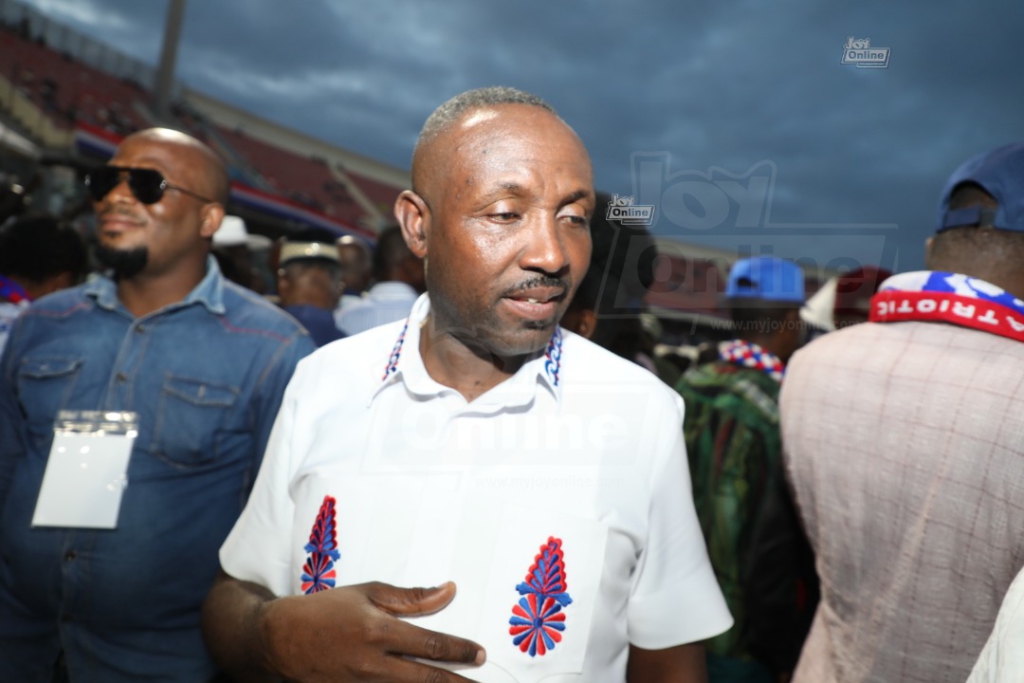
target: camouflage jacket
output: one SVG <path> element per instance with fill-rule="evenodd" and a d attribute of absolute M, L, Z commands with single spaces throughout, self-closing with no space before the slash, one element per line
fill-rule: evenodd
<path fill-rule="evenodd" d="M 705 643 L 709 651 L 722 656 L 752 660 L 748 629 L 747 574 L 753 536 L 766 495 L 779 487 L 783 480 L 778 409 L 779 383 L 760 370 L 745 368 L 722 360 L 692 368 L 675 387 L 686 403 L 684 429 L 693 486 L 693 498 L 714 570 L 735 622 L 733 628 Z"/>

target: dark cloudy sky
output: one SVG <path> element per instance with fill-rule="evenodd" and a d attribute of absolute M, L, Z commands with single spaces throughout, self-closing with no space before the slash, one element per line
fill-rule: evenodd
<path fill-rule="evenodd" d="M 419 127 L 433 108 L 452 95 L 469 88 L 495 84 L 518 86 L 547 98 L 579 133 L 593 156 L 598 187 L 622 194 L 636 193 L 633 157 L 667 160 L 669 179 L 645 175 L 643 199 L 658 206 L 656 231 L 686 240 L 841 265 L 884 260 L 889 267 L 896 252 L 900 270 L 922 267 L 921 244 L 933 228 L 937 198 L 945 178 L 962 160 L 983 149 L 1024 138 L 1024 3 L 1018 1 L 965 3 L 762 1 L 724 2 L 667 0 L 636 2 L 436 0 L 348 0 L 191 0 L 187 10 L 178 62 L 179 77 L 192 87 L 328 141 L 406 168 Z M 157 62 L 167 0 L 30 0 L 45 13 L 145 61 Z M 847 36 L 870 39 L 871 46 L 891 48 L 889 68 L 870 70 L 839 64 Z M 734 176 L 730 199 L 722 184 Z"/>

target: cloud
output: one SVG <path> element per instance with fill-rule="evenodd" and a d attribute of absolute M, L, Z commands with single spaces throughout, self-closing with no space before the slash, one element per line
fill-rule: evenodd
<path fill-rule="evenodd" d="M 574 3 L 528 0 L 513 5 L 461 0 L 438 3 L 398 0 L 356 4 L 321 0 L 284 4 L 274 0 L 225 0 L 189 3 L 179 57 L 179 75 L 194 87 L 284 124 L 398 166 L 407 166 L 417 131 L 433 108 L 462 89 L 503 83 L 530 90 L 550 100 L 589 146 L 598 184 L 614 193 L 631 191 L 630 156 L 635 152 L 666 151 L 677 169 L 707 170 L 715 165 L 739 174 L 765 159 L 778 168 L 771 208 L 774 221 L 806 224 L 896 224 L 894 243 L 906 268 L 922 266 L 921 243 L 931 230 L 938 192 L 951 169 L 976 151 L 1024 137 L 1020 115 L 1024 94 L 1015 71 L 1024 54 L 1017 27 L 1024 25 L 1024 5 L 1009 0 L 929 9 L 872 1 L 844 4 L 743 1 L 729 4 L 657 0 L 629 7 L 609 2 Z M 143 59 L 155 62 L 166 4 L 122 0 L 32 0 L 55 17 Z M 770 246 L 788 256 L 878 258 L 876 244 L 853 237 L 780 237 Z M 869 71 L 839 64 L 846 37 L 869 38 L 875 46 L 892 48 L 889 69 Z M 681 236 L 735 247 L 735 238 L 712 234 Z"/>

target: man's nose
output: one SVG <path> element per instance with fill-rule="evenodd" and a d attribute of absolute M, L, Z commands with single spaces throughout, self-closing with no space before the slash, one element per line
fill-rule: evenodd
<path fill-rule="evenodd" d="M 545 213 L 532 218 L 527 231 L 527 243 L 523 251 L 520 265 L 525 270 L 539 271 L 551 275 L 556 275 L 561 273 L 570 265 L 563 232 L 554 216 Z"/>
<path fill-rule="evenodd" d="M 97 206 L 104 203 L 127 202 L 134 202 L 135 198 L 128 184 L 128 173 L 121 173 L 118 178 L 118 182 L 108 191 L 106 195 L 96 202 Z"/>

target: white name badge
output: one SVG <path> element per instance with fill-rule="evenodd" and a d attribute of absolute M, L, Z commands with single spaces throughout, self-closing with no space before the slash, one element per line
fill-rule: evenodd
<path fill-rule="evenodd" d="M 121 498 L 127 483 L 126 474 L 134 440 L 137 435 L 137 414 L 131 412 L 82 411 L 60 411 L 54 427 L 54 437 L 32 521 L 32 526 L 116 529 Z"/>

